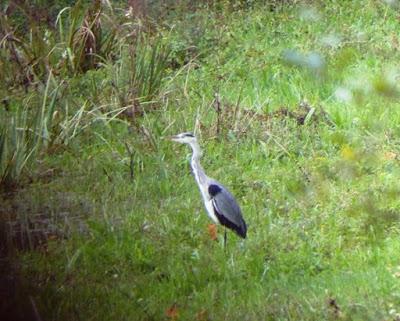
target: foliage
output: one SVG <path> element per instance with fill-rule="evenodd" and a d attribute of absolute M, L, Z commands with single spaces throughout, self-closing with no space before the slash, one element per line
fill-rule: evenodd
<path fill-rule="evenodd" d="M 17 24 L 16 20 L 6 14 L 1 16 L 0 21 L 2 28 L 0 47 L 2 51 L 2 59 L 10 58 L 9 63 L 0 65 L 1 77 L 4 88 L 11 88 L 17 85 L 26 85 L 45 80 L 50 72 L 66 77 L 84 72 L 90 69 L 97 68 L 100 62 L 110 58 L 111 53 L 117 41 L 118 25 L 111 9 L 103 6 L 100 1 L 94 1 L 92 5 L 84 7 L 79 0 L 73 7 L 66 7 L 60 11 L 53 25 L 44 25 L 29 14 L 31 12 L 22 6 L 18 7 L 25 18 L 30 23 L 21 29 Z M 16 80 L 14 75 L 20 75 Z"/>
<path fill-rule="evenodd" d="M 127 45 L 122 45 L 120 48 L 119 58 L 117 62 L 108 66 L 112 75 L 115 93 L 118 98 L 121 106 L 126 106 L 133 105 L 140 101 L 149 102 L 156 98 L 160 91 L 162 80 L 164 79 L 166 71 L 168 65 L 169 51 L 168 45 L 164 44 L 162 39 L 153 40 L 151 45 L 147 38 L 141 36 L 136 39 L 135 44 Z"/>
<path fill-rule="evenodd" d="M 0 144 L 0 186 L 9 187 L 18 183 L 24 169 L 33 161 L 40 150 L 41 146 L 47 146 L 52 140 L 52 123 L 58 91 L 58 87 L 51 91 L 52 76 L 50 75 L 43 93 L 43 100 L 40 108 L 32 110 L 32 106 L 35 102 L 34 94 L 30 96 L 23 102 L 23 106 L 9 106 L 0 112 L 0 131 L 1 135 Z"/>
<path fill-rule="evenodd" d="M 16 24 L 19 20 L 7 14 L 0 16 L 0 21 L 3 31 L 1 35 L 0 91 L 5 95 L 3 102 L 7 108 L 1 114 L 2 149 L 0 185 L 14 185 L 19 183 L 24 167 L 35 164 L 35 159 L 41 151 L 60 145 L 68 145 L 72 139 L 85 129 L 100 121 L 111 121 L 136 104 L 156 101 L 168 66 L 169 48 L 161 39 L 152 40 L 151 36 L 140 29 L 139 22 L 131 21 L 120 27 L 117 22 L 127 18 L 114 15 L 114 7 L 95 1 L 90 5 L 85 5 L 80 0 L 73 6 L 62 9 L 57 16 L 53 25 L 43 25 L 41 21 L 35 21 L 28 3 L 22 3 L 14 8 L 30 22 L 21 29 Z M 92 71 L 107 66 L 109 79 L 104 80 L 114 84 L 106 89 L 107 94 L 101 91 L 104 87 L 104 81 L 98 77 L 106 75 L 101 71 Z M 28 29 L 28 36 L 21 33 L 22 29 Z M 29 91 L 29 99 L 23 96 Z M 14 105 L 9 109 L 10 101 Z"/>

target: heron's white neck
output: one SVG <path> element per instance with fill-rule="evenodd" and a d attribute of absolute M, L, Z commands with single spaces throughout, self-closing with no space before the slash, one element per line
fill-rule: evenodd
<path fill-rule="evenodd" d="M 206 180 L 206 175 L 200 163 L 200 159 L 202 155 L 202 153 L 201 149 L 199 145 L 196 140 L 196 142 L 189 143 L 191 147 L 193 152 L 191 162 L 191 166 L 196 179 L 200 185 L 205 184 Z"/>
<path fill-rule="evenodd" d="M 200 147 L 197 141 L 189 143 L 191 148 L 192 148 L 193 155 L 192 153 L 192 160 L 195 159 L 199 161 L 199 160 L 202 156 L 202 152 Z"/>

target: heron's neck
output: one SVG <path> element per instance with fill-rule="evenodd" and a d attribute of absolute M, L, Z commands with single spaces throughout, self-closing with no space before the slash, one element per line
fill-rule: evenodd
<path fill-rule="evenodd" d="M 202 155 L 202 152 L 197 142 L 190 144 L 191 147 L 193 152 L 191 162 L 191 166 L 196 179 L 199 183 L 205 183 L 206 181 L 206 175 L 200 163 L 200 159 Z"/>

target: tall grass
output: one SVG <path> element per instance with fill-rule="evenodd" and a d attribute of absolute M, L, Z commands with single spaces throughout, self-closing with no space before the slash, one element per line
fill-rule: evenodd
<path fill-rule="evenodd" d="M 6 116 L 4 112 L 1 112 L 0 119 L 0 186 L 5 187 L 14 185 L 18 182 L 22 172 L 32 157 L 37 147 L 33 144 L 33 140 L 27 131 L 27 114 L 26 110 L 11 116 Z"/>
<path fill-rule="evenodd" d="M 83 12 L 79 3 L 75 4 L 73 8 L 68 7 L 61 10 L 57 17 L 56 24 L 58 27 L 59 43 L 65 65 L 71 74 L 77 74 L 98 67 L 100 63 L 110 57 L 117 42 L 119 29 L 118 24 L 118 19 L 113 13 L 112 7 L 106 7 L 99 1 L 94 1 L 92 5 Z M 104 9 L 110 9 L 106 14 Z"/>
<path fill-rule="evenodd" d="M 27 23 L 21 27 L 17 24 L 19 20 L 13 19 L 6 14 L 0 15 L 0 23 L 1 27 L 0 38 L 1 58 L 8 60 L 8 64 L 0 63 L 2 86 L 13 87 L 17 85 L 28 85 L 40 81 L 45 82 L 47 75 L 51 72 L 65 77 L 78 74 L 97 67 L 99 63 L 109 58 L 114 47 L 117 42 L 117 36 L 120 29 L 117 17 L 113 15 L 112 7 L 105 6 L 99 1 L 95 1 L 90 5 L 83 5 L 81 0 L 73 5 L 75 6 L 62 9 L 55 20 L 55 26 L 49 25 L 44 25 L 30 16 L 31 12 L 23 7 L 16 7 Z M 16 80 L 12 75 L 20 75 Z"/>
<path fill-rule="evenodd" d="M 0 152 L 0 186 L 13 186 L 18 183 L 24 170 L 30 167 L 35 161 L 37 155 L 42 147 L 47 147 L 53 139 L 52 123 L 57 101 L 59 84 L 52 90 L 54 79 L 50 73 L 42 95 L 38 96 L 42 99 L 41 106 L 35 106 L 35 94 L 14 106 L 0 111 L 0 131 L 1 135 Z"/>
<path fill-rule="evenodd" d="M 12 97 L 13 108 L 1 110 L 1 156 L 0 185 L 16 184 L 20 179 L 24 169 L 34 164 L 39 152 L 45 150 L 52 144 L 67 144 L 83 130 L 100 119 L 115 119 L 120 113 L 143 103 L 156 100 L 168 67 L 169 51 L 165 41 L 153 38 L 140 29 L 135 21 L 128 21 L 124 24 L 118 22 L 133 18 L 117 16 L 111 4 L 95 1 L 88 6 L 79 1 L 72 7 L 67 7 L 61 10 L 55 20 L 55 28 L 36 23 L 24 6 L 18 7 L 22 16 L 29 20 L 23 29 L 28 29 L 28 34 L 22 34 L 15 20 L 5 14 L 0 16 L 1 31 L 0 38 L 1 57 L 0 70 L 0 89 L 5 95 L 11 88 L 20 94 Z M 86 98 L 80 95 L 81 89 L 70 83 L 68 88 L 66 79 L 91 70 L 104 68 L 106 65 L 113 80 L 111 95 L 103 94 L 99 88 L 104 87 L 104 81 L 95 75 L 88 89 Z M 23 99 L 24 92 L 30 92 L 30 99 Z M 8 104 L 9 99 L 6 95 L 4 102 Z"/>
<path fill-rule="evenodd" d="M 146 103 L 153 102 L 161 91 L 162 82 L 165 77 L 168 66 L 170 50 L 167 44 L 160 38 L 151 40 L 144 35 L 139 35 L 132 45 L 122 44 L 119 50 L 119 58 L 115 64 L 107 65 L 113 80 L 113 91 L 119 106 L 134 109 L 134 112 L 143 112 L 144 107 L 140 107 L 140 103 Z"/>

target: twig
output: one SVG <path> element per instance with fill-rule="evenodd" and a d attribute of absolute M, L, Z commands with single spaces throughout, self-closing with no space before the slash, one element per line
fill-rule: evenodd
<path fill-rule="evenodd" d="M 220 127 L 221 121 L 220 123 L 221 109 L 221 105 L 220 98 L 218 93 L 215 93 L 214 106 L 215 111 L 216 109 L 217 115 L 217 128 L 216 133 L 218 137 L 220 133 Z"/>
<path fill-rule="evenodd" d="M 127 143 L 125 141 L 125 145 L 130 158 L 129 166 L 130 170 L 130 177 L 133 182 L 134 178 L 134 151 L 132 151 Z"/>
<path fill-rule="evenodd" d="M 42 321 L 42 317 L 41 319 L 39 312 L 32 296 L 29 296 L 30 301 L 32 308 L 35 318 L 36 321 Z"/>

